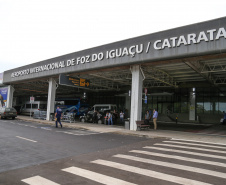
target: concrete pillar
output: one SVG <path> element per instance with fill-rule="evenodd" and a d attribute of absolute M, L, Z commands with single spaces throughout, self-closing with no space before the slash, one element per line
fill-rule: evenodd
<path fill-rule="evenodd" d="M 10 84 L 8 87 L 7 101 L 6 106 L 7 107 L 12 107 L 13 101 L 13 94 L 15 90 Z"/>
<path fill-rule="evenodd" d="M 130 130 L 135 130 L 137 129 L 136 122 L 137 120 L 141 120 L 142 104 L 142 96 L 143 78 L 142 73 L 139 65 L 135 66 L 132 66 L 131 73 L 132 71 L 132 81 L 131 98 L 131 102 L 130 119 Z"/>
<path fill-rule="evenodd" d="M 191 88 L 193 89 L 190 89 L 190 98 L 189 113 L 189 120 L 196 120 L 196 92 L 195 88 Z"/>
<path fill-rule="evenodd" d="M 54 79 L 52 78 L 50 78 L 49 81 L 48 95 L 47 110 L 47 120 L 51 121 L 49 120 L 51 120 L 50 114 L 53 113 L 54 113 L 54 106 L 56 91 L 56 83 Z"/>

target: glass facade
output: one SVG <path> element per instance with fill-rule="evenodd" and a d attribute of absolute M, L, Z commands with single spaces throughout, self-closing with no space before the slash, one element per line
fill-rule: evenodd
<path fill-rule="evenodd" d="M 148 95 L 148 102 L 146 105 L 143 100 L 142 115 L 144 116 L 146 110 L 154 108 L 158 110 L 158 112 L 166 115 L 168 110 L 172 113 L 189 113 L 189 104 L 190 106 L 189 98 L 190 88 L 184 88 L 182 89 L 176 89 L 173 93 L 172 91 L 172 95 L 164 95 L 164 93 L 156 93 Z M 196 113 L 199 114 L 222 114 L 224 110 L 226 113 L 226 93 L 223 94 L 215 88 L 196 88 Z"/>

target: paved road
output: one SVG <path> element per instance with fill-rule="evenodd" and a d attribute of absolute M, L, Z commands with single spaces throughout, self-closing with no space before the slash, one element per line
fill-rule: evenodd
<path fill-rule="evenodd" d="M 96 150 L 92 149 L 88 152 L 84 153 L 75 153 L 69 157 L 59 159 L 33 166 L 27 165 L 27 167 L 3 172 L 0 175 L 0 185 L 22 184 L 39 185 L 39 184 L 50 185 L 95 184 L 147 184 L 171 185 L 172 184 L 191 184 L 200 185 L 215 184 L 219 185 L 226 184 L 226 145 L 207 142 L 172 139 L 148 139 L 136 137 L 116 135 L 112 134 L 90 133 L 83 130 L 86 135 L 74 135 L 60 132 L 59 136 L 59 130 L 52 128 L 52 131 L 45 130 L 37 126 L 37 133 L 53 132 L 58 138 L 61 135 L 73 138 L 77 140 L 88 138 L 83 144 L 97 139 L 100 145 L 108 143 L 106 146 Z M 36 144 L 43 139 L 37 138 L 40 134 L 36 134 L 32 140 L 38 140 Z M 105 142 L 100 142 L 100 137 L 106 137 Z M 33 141 L 22 140 L 30 143 Z M 15 123 L 13 126 L 19 127 Z M 74 130 L 70 132 L 80 132 Z M 5 126 L 6 123 L 0 123 Z M 19 125 L 20 128 L 25 126 Z"/>
<path fill-rule="evenodd" d="M 48 126 L 41 124 L 36 123 L 13 120 L 0 120 L 0 172 L 23 167 L 42 163 L 71 156 L 80 155 L 92 152 L 99 151 L 120 146 L 129 144 L 140 141 L 147 140 L 144 138 L 140 138 L 128 136 L 109 134 L 94 132 L 83 129 L 56 128 L 52 126 Z"/>

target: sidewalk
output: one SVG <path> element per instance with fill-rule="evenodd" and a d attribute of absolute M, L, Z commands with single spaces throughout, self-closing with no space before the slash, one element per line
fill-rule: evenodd
<path fill-rule="evenodd" d="M 167 130 L 160 130 L 162 129 L 156 130 L 151 130 L 153 129 L 138 131 L 134 131 L 128 130 L 121 126 L 112 126 L 87 123 L 79 122 L 72 123 L 62 122 L 63 123 L 63 127 L 68 128 L 86 129 L 91 131 L 103 133 L 115 133 L 127 135 L 132 135 L 141 137 L 156 138 L 173 138 L 190 140 L 206 142 L 219 143 L 226 144 L 226 135 L 213 135 L 205 134 L 190 132 L 177 131 Z M 23 116 L 19 115 L 16 119 L 21 120 L 32 122 L 41 123 L 41 124 L 54 125 L 55 127 L 55 122 L 53 121 L 34 119 L 27 116 Z M 220 126 L 219 124 L 219 128 L 216 128 L 221 130 L 223 129 L 226 130 L 226 126 Z M 207 128 L 210 129 L 212 128 Z"/>

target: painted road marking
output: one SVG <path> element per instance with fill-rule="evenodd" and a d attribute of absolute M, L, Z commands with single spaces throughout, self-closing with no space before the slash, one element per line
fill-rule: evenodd
<path fill-rule="evenodd" d="M 53 130 L 49 127 L 40 127 L 40 128 L 45 130 L 49 131 Z"/>
<path fill-rule="evenodd" d="M 143 175 L 150 177 L 167 181 L 180 184 L 193 185 L 211 185 L 208 183 L 206 183 L 199 181 L 189 179 L 176 176 L 170 175 L 167 174 L 154 171 L 140 168 L 123 164 L 109 161 L 103 160 L 97 160 L 90 162 L 93 163 L 98 164 L 114 168 L 130 172 L 138 174 Z"/>
<path fill-rule="evenodd" d="M 131 150 L 133 151 L 128 151 L 130 152 L 143 154 L 153 156 L 168 158 L 180 160 L 192 162 L 205 164 L 217 166 L 224 167 L 226 167 L 226 164 L 224 163 L 210 161 L 197 159 L 185 157 L 172 155 L 164 154 L 160 153 L 152 152 L 137 150 Z"/>
<path fill-rule="evenodd" d="M 28 126 L 33 128 L 37 128 L 39 127 L 32 126 Z"/>
<path fill-rule="evenodd" d="M 44 178 L 40 176 L 35 176 L 33 177 L 21 180 L 22 181 L 30 185 L 61 185 L 59 184 Z"/>
<path fill-rule="evenodd" d="M 164 141 L 162 142 L 171 143 L 180 144 L 187 145 L 200 146 L 214 148 L 225 149 L 226 151 L 226 147 L 220 146 L 207 145 L 203 144 L 191 143 L 182 142 L 172 141 Z"/>
<path fill-rule="evenodd" d="M 76 167 L 72 166 L 74 167 L 65 168 L 67 169 L 62 169 L 62 171 L 68 172 L 85 178 L 98 182 L 102 184 L 111 185 L 136 185 L 133 183 L 128 182 L 118 179 L 108 176 L 91 171 Z"/>
<path fill-rule="evenodd" d="M 168 162 L 165 162 L 154 160 L 142 158 L 128 155 L 117 154 L 112 157 L 124 158 L 122 159 L 127 159 L 140 162 L 151 164 L 162 166 L 170 168 L 172 168 L 187 171 L 198 173 L 204 174 L 206 175 L 218 177 L 222 178 L 226 178 L 226 173 L 223 173 L 215 171 L 203 169 L 202 168 L 192 167 L 184 165 L 176 164 Z"/>
<path fill-rule="evenodd" d="M 18 136 L 15 136 L 18 138 L 29 141 L 34 142 L 38 142 L 36 141 L 32 140 Z"/>
<path fill-rule="evenodd" d="M 65 131 L 55 131 L 58 132 L 67 134 L 79 136 L 86 135 L 100 134 L 101 133 L 97 133 L 96 131 L 96 133 L 92 133 L 82 132 L 80 134 L 78 130 L 78 133 L 69 132 Z M 77 132 L 77 131 L 76 130 L 76 132 Z"/>
<path fill-rule="evenodd" d="M 210 144 L 219 145 L 226 146 L 226 144 L 218 143 L 209 142 L 199 141 L 191 140 L 179 139 L 173 138 L 170 140 L 184 141 L 192 142 L 199 143 L 203 143 Z"/>
<path fill-rule="evenodd" d="M 173 149 L 162 148 L 158 147 L 153 147 L 147 146 L 142 148 L 151 149 L 163 151 L 166 151 L 180 153 L 194 155 L 205 157 L 215 158 L 220 159 L 226 159 L 226 157 L 222 156 L 214 155 L 209 154 L 201 153 L 194 152 L 184 151 Z"/>
<path fill-rule="evenodd" d="M 156 145 L 161 146 L 166 146 L 180 148 L 187 149 L 191 149 L 203 151 L 213 152 L 217 153 L 221 153 L 226 154 L 226 151 L 216 150 L 207 149 L 195 147 L 182 146 L 178 145 L 165 144 L 159 143 L 154 144 L 156 147 Z"/>

